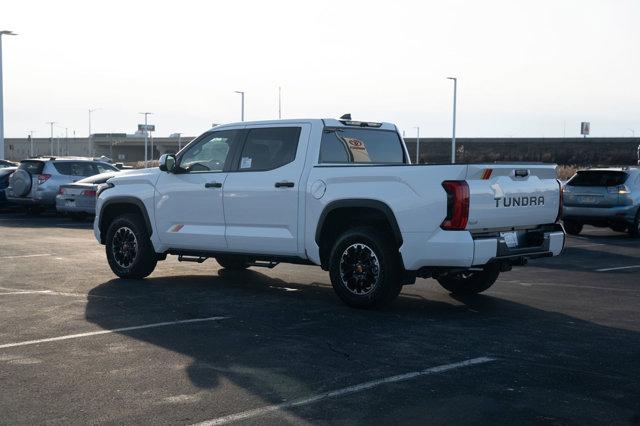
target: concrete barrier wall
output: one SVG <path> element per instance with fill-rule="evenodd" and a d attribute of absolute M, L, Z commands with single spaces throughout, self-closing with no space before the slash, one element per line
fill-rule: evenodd
<path fill-rule="evenodd" d="M 598 165 L 637 165 L 637 152 L 640 138 L 623 138 L 458 138 L 457 143 L 457 162 L 525 161 L 548 162 L 581 166 Z M 132 162 L 144 159 L 144 142 L 141 138 L 113 137 L 94 137 L 94 151 L 97 156 L 106 155 L 117 161 Z M 421 138 L 421 163 L 450 163 L 450 138 Z M 60 155 L 88 156 L 90 143 L 89 138 L 55 138 L 53 145 L 53 153 L 58 156 L 58 141 L 60 148 Z M 6 138 L 5 143 L 5 158 L 16 161 L 29 156 L 29 141 L 25 138 Z M 177 152 L 177 141 L 172 138 L 154 138 L 154 159 L 164 152 Z M 34 138 L 34 150 L 36 155 L 51 155 L 51 144 L 49 138 Z M 416 143 L 415 138 L 405 138 L 413 161 L 415 161 Z M 185 137 L 181 140 L 183 146 L 190 141 L 192 137 Z"/>
<path fill-rule="evenodd" d="M 459 138 L 456 143 L 457 149 L 456 162 L 530 161 L 539 162 L 550 162 L 582 166 L 597 165 L 637 165 L 638 146 L 640 142 L 640 138 L 503 138 Z M 440 138 L 421 138 L 420 144 L 421 162 L 432 163 L 449 163 L 451 158 L 451 140 Z M 415 161 L 416 143 L 415 138 L 405 138 L 406 142 L 413 161 Z"/>

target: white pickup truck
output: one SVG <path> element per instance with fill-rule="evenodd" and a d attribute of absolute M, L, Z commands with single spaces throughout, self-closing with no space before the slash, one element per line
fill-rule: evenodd
<path fill-rule="evenodd" d="M 159 168 L 128 171 L 113 178 L 99 187 L 94 226 L 95 237 L 105 246 L 109 266 L 118 277 L 139 279 L 148 276 L 166 255 L 177 255 L 179 260 L 201 262 L 213 256 L 223 268 L 240 269 L 255 266 L 273 267 L 280 262 L 318 265 L 329 272 L 336 294 L 352 307 L 376 307 L 388 303 L 398 295 L 403 285 L 415 283 L 416 277 L 433 277 L 449 292 L 472 294 L 487 290 L 502 272 L 526 263 L 527 259 L 561 254 L 566 236 L 560 223 L 561 195 L 553 164 L 475 164 L 413 165 L 395 124 L 329 119 L 304 119 L 237 123 L 217 126 L 189 143 L 176 155 L 162 155 Z"/>

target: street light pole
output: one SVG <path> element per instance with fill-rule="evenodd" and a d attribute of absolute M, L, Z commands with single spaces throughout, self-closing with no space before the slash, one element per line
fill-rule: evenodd
<path fill-rule="evenodd" d="M 29 132 L 30 150 L 30 155 L 28 155 L 32 158 L 34 155 L 33 137 L 33 134 L 36 132 L 32 130 L 30 131 Z"/>
<path fill-rule="evenodd" d="M 451 154 L 451 163 L 453 164 L 455 163 L 456 147 L 456 121 L 457 87 L 457 77 L 447 77 L 447 79 L 453 80 L 454 84 L 453 107 L 453 126 L 452 131 Z"/>
<path fill-rule="evenodd" d="M 235 91 L 235 93 L 237 93 L 241 95 L 241 121 L 244 121 L 244 114 L 245 96 L 245 92 L 243 91 Z"/>
<path fill-rule="evenodd" d="M 148 157 L 147 153 L 148 139 L 148 115 L 153 114 L 150 112 L 142 112 L 138 114 L 140 114 L 144 115 L 145 121 L 145 127 L 144 131 L 145 139 L 145 143 L 144 148 L 145 146 L 144 152 L 145 150 L 144 160 L 145 164 L 145 168 L 148 168 Z"/>
<path fill-rule="evenodd" d="M 282 116 L 281 111 L 282 113 L 281 106 L 282 102 L 281 95 L 281 88 L 279 85 L 278 90 L 278 118 L 282 120 Z"/>
<path fill-rule="evenodd" d="M 420 127 L 418 126 L 414 128 L 417 130 L 416 149 L 416 164 L 420 164 Z"/>
<path fill-rule="evenodd" d="M 93 150 L 92 131 L 91 114 L 95 111 L 99 109 L 100 108 L 95 108 L 93 109 L 89 108 L 88 111 L 88 128 L 89 148 L 89 156 L 93 158 Z"/>
<path fill-rule="evenodd" d="M 57 123 L 52 121 L 51 122 L 47 122 L 45 123 L 50 125 L 50 154 L 53 158 L 53 126 Z"/>
<path fill-rule="evenodd" d="M 2 64 L 2 35 L 18 35 L 10 31 L 4 30 L 0 32 L 0 160 L 5 159 L 4 138 L 4 115 L 3 92 L 3 87 Z"/>

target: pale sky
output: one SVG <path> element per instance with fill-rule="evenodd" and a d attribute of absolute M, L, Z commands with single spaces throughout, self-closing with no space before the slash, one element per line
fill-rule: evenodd
<path fill-rule="evenodd" d="M 590 121 L 593 136 L 640 136 L 640 0 L 434 1 L 187 1 L 50 1 L 0 0 L 0 28 L 18 32 L 18 37 L 3 37 L 6 137 L 23 137 L 32 129 L 37 137 L 49 137 L 48 121 L 56 121 L 83 137 L 88 133 L 88 108 L 101 108 L 93 114 L 93 132 L 132 132 L 142 119 L 137 112 L 148 111 L 160 137 L 176 132 L 194 136 L 215 124 L 240 120 L 240 98 L 233 90 L 246 91 L 246 120 L 277 118 L 277 86 L 282 86 L 283 118 L 312 118 L 337 117 L 349 111 L 355 119 L 394 122 L 411 137 L 419 125 L 423 137 L 445 137 L 451 134 L 452 84 L 446 76 L 459 77 L 458 137 L 535 136 L 578 136 L 580 121 Z"/>

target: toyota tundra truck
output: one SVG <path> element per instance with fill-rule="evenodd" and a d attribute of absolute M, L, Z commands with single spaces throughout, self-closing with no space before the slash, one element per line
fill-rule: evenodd
<path fill-rule="evenodd" d="M 124 279 L 141 279 L 151 274 L 158 262 L 173 254 L 180 261 L 202 262 L 213 257 L 223 268 L 239 270 L 253 266 L 275 267 L 280 262 L 318 265 L 328 272 L 335 292 L 349 306 L 361 308 L 381 307 L 397 297 L 403 285 L 414 284 L 417 277 L 436 279 L 449 293 L 475 294 L 490 288 L 501 272 L 509 271 L 514 265 L 525 265 L 528 259 L 561 255 L 566 236 L 559 220 L 561 213 L 561 191 L 554 164 L 412 164 L 406 147 L 395 124 L 342 119 L 307 119 L 233 123 L 217 126 L 193 140 L 176 154 L 163 154 L 159 167 L 123 172 L 98 187 L 94 233 L 98 241 L 106 246 L 106 256 L 113 273 Z"/>

